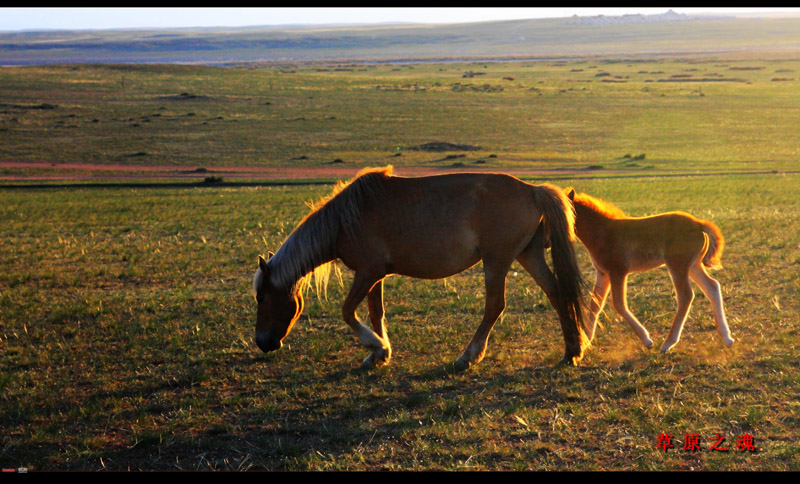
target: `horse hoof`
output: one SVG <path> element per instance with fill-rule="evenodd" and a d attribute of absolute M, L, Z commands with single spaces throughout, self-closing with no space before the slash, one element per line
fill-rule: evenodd
<path fill-rule="evenodd" d="M 666 353 L 674 346 L 674 342 L 673 344 L 669 344 L 665 342 L 661 347 L 660 350 L 661 353 Z"/>
<path fill-rule="evenodd" d="M 453 364 L 454 369 L 458 372 L 462 372 L 468 370 L 471 365 L 470 361 L 462 355 L 462 356 L 457 359 Z"/>
<path fill-rule="evenodd" d="M 360 370 L 365 371 L 369 371 L 379 367 L 387 365 L 388 363 L 387 361 L 383 360 L 377 362 L 370 356 L 365 359 L 360 366 Z"/>
<path fill-rule="evenodd" d="M 735 340 L 731 338 L 728 338 L 724 339 L 724 344 L 726 347 L 730 347 L 734 344 Z"/>
<path fill-rule="evenodd" d="M 580 359 L 579 357 L 565 355 L 560 361 L 557 365 L 557 367 L 575 367 L 579 366 L 578 363 Z"/>
<path fill-rule="evenodd" d="M 378 367 L 388 365 L 390 360 L 390 353 L 383 349 L 372 353 L 368 356 L 365 359 L 362 363 L 360 368 L 363 370 L 367 370 Z"/>

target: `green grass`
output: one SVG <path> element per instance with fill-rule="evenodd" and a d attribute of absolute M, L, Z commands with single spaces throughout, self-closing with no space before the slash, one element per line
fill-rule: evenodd
<path fill-rule="evenodd" d="M 304 315 L 280 352 L 264 355 L 254 345 L 255 302 L 249 290 L 258 255 L 276 249 L 328 186 L 114 185 L 75 186 L 57 181 L 49 188 L 0 188 L 0 465 L 38 470 L 160 469 L 379 470 L 800 470 L 797 435 L 800 388 L 797 353 L 800 243 L 796 131 L 797 81 L 772 81 L 800 71 L 795 59 L 746 59 L 577 60 L 566 62 L 352 66 L 344 71 L 307 63 L 249 70 L 180 66 L 66 66 L 0 69 L 0 160 L 43 162 L 38 168 L 3 167 L 3 176 L 81 173 L 104 176 L 98 169 L 60 170 L 53 162 L 172 166 L 187 170 L 218 166 L 278 166 L 317 169 L 340 157 L 355 174 L 359 166 L 478 166 L 499 170 L 521 167 L 587 169 L 539 178 L 608 199 L 635 216 L 680 209 L 717 222 L 727 239 L 722 271 L 718 271 L 735 345 L 725 350 L 715 334 L 710 306 L 699 290 L 680 344 L 667 356 L 645 349 L 611 308 L 607 308 L 595 342 L 579 368 L 554 368 L 564 351 L 556 314 L 530 277 L 516 264 L 509 275 L 506 312 L 492 334 L 485 361 L 466 373 L 453 373 L 452 365 L 476 329 L 484 305 L 481 266 L 440 282 L 389 277 L 385 295 L 393 355 L 391 366 L 365 373 L 357 370 L 366 353 L 341 320 L 340 309 L 351 275 L 329 288 L 327 300 L 310 296 Z M 659 346 L 676 309 L 668 274 L 663 269 L 631 277 L 629 304 Z M 482 146 L 461 158 L 407 149 L 433 140 Z M 682 452 L 684 434 L 700 434 L 701 452 Z M 736 437 L 753 434 L 757 453 L 737 451 Z M 675 448 L 664 453 L 656 447 L 659 433 L 673 434 Z M 716 433 L 724 435 L 728 453 L 708 451 Z M 591 282 L 589 256 L 579 247 L 582 271 Z M 486 75 L 463 78 L 468 70 Z"/>
<path fill-rule="evenodd" d="M 555 314 L 532 279 L 515 265 L 509 278 L 507 311 L 493 332 L 486 360 L 466 373 L 453 373 L 450 366 L 477 327 L 483 301 L 480 266 L 441 282 L 394 277 L 387 281 L 386 300 L 394 357 L 391 366 L 365 373 L 356 370 L 366 353 L 339 318 L 345 288 L 332 284 L 327 300 L 310 297 L 305 315 L 281 351 L 264 356 L 252 342 L 256 306 L 248 290 L 257 255 L 276 248 L 307 210 L 303 202 L 323 196 L 326 187 L 7 190 L 3 192 L 0 283 L 2 370 L 2 467 L 71 470 L 85 469 L 456 470 L 798 470 L 797 401 L 800 390 L 797 362 L 799 203 L 791 194 L 799 181 L 796 174 L 677 178 L 572 180 L 569 185 L 615 201 L 633 216 L 680 208 L 717 221 L 728 239 L 720 280 L 736 345 L 726 350 L 715 335 L 709 302 L 697 297 L 681 342 L 668 356 L 644 349 L 612 309 L 607 309 L 597 338 L 580 368 L 556 369 L 564 347 Z M 663 270 L 632 277 L 630 305 L 658 342 L 664 339 L 675 308 L 668 276 Z M 680 450 L 685 433 L 700 433 L 702 451 L 691 453 Z M 753 434 L 758 452 L 740 452 L 734 447 L 737 435 Z M 655 447 L 660 433 L 674 434 L 674 449 L 664 452 Z M 716 432 L 726 437 L 727 454 L 708 451 Z M 580 249 L 581 266 L 591 280 L 587 253 Z"/>
<path fill-rule="evenodd" d="M 0 147 L 0 159 L 45 163 L 40 169 L 5 168 L 5 175 L 52 173 L 54 162 L 173 166 L 187 170 L 220 166 L 275 166 L 309 168 L 323 167 L 338 159 L 346 166 L 452 166 L 455 162 L 444 154 L 410 150 L 426 142 L 443 141 L 482 147 L 455 161 L 464 167 L 629 170 L 646 173 L 670 170 L 795 170 L 799 154 L 793 135 L 800 129 L 793 107 L 800 102 L 797 86 L 800 61 L 785 59 L 732 58 L 660 59 L 630 61 L 587 59 L 559 62 L 473 63 L 385 65 L 349 65 L 342 69 L 313 63 L 246 69 L 177 66 L 77 66 L 11 67 L 0 69 L 0 128 L 4 141 Z M 484 74 L 464 79 L 466 71 Z M 643 160 L 627 158 L 642 154 Z"/>

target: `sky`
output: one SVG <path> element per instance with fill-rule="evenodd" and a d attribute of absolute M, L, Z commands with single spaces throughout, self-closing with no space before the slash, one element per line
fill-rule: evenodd
<path fill-rule="evenodd" d="M 26 8 L 0 8 L 0 31 L 67 29 L 158 28 L 183 27 L 231 27 L 261 25 L 311 24 L 411 22 L 420 23 L 460 23 L 510 19 L 604 15 L 611 16 L 629 14 L 659 14 L 671 9 L 679 13 L 745 13 L 791 11 L 800 15 L 800 8 L 783 7 L 779 8 L 735 7 L 714 8 L 648 7 L 588 7 L 532 8 L 501 7 L 495 8 L 412 7 L 360 8 L 353 7 L 257 8 Z"/>

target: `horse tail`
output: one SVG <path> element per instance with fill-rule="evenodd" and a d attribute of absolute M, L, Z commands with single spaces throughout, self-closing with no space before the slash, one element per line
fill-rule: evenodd
<path fill-rule="evenodd" d="M 567 346 L 566 363 L 574 364 L 582 358 L 583 350 L 589 346 L 589 341 L 583 329 L 584 313 L 584 303 L 583 296 L 584 282 L 578 264 L 573 242 L 575 238 L 575 216 L 574 207 L 563 191 L 549 184 L 535 186 L 534 195 L 535 204 L 543 211 L 543 222 L 550 245 L 556 284 L 555 299 L 557 303 L 556 309 L 559 314 Z"/>
<path fill-rule="evenodd" d="M 723 250 L 725 245 L 725 241 L 721 231 L 715 224 L 709 221 L 700 221 L 702 230 L 708 239 L 708 247 L 703 257 L 703 265 L 708 268 L 717 269 L 721 268 L 721 261 Z"/>

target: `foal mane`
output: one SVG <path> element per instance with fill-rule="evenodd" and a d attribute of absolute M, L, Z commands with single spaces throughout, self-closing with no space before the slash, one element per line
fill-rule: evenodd
<path fill-rule="evenodd" d="M 623 211 L 611 203 L 591 196 L 584 193 L 575 193 L 574 200 L 574 204 L 579 204 L 592 211 L 606 218 L 615 219 L 625 218 L 626 217 Z"/>
<path fill-rule="evenodd" d="M 312 276 L 317 294 L 326 293 L 331 271 L 334 266 L 336 241 L 341 233 L 357 240 L 361 227 L 361 213 L 364 203 L 380 195 L 386 179 L 392 175 L 394 168 L 390 165 L 382 168 L 365 168 L 348 182 L 339 181 L 329 195 L 316 203 L 309 204 L 311 210 L 298 225 L 269 261 L 271 282 L 277 287 L 288 287 L 297 284 L 302 291 L 310 287 Z"/>

